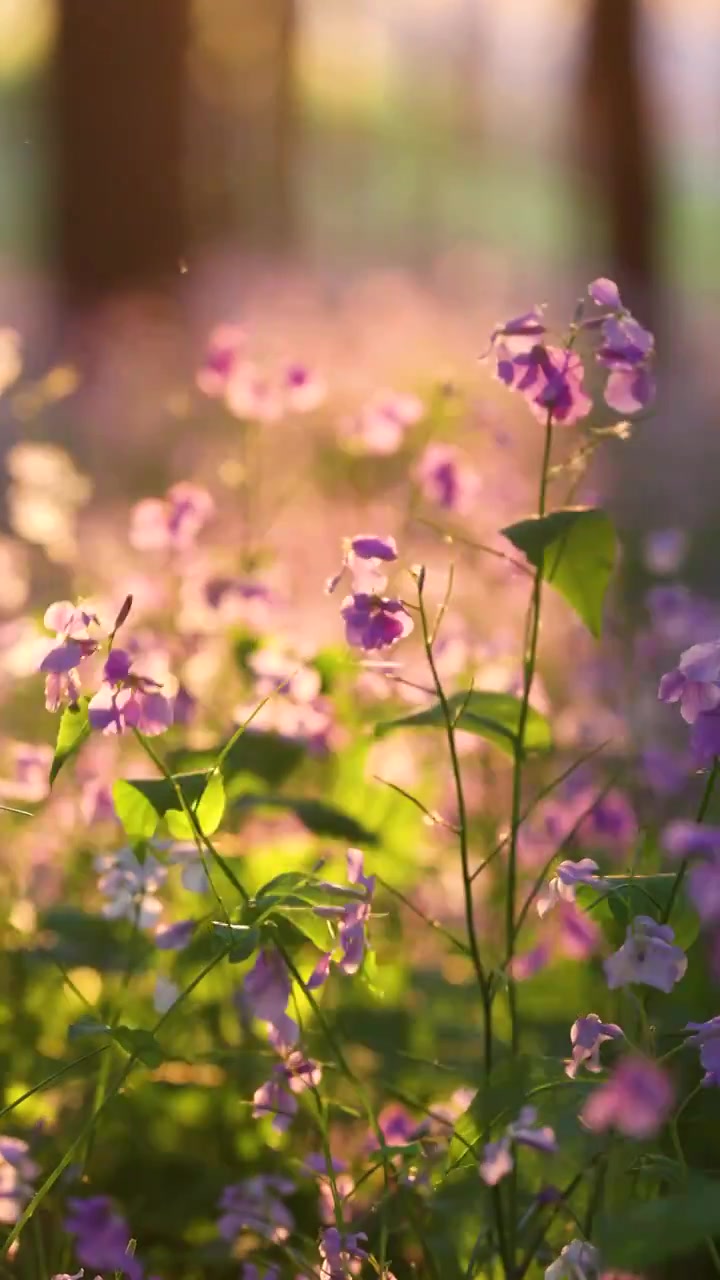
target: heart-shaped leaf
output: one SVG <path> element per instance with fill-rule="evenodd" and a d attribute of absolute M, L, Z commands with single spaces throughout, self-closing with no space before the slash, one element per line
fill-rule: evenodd
<path fill-rule="evenodd" d="M 504 528 L 502 532 L 535 568 L 542 568 L 544 579 L 562 594 L 595 637 L 601 634 L 603 603 L 616 560 L 616 537 L 613 525 L 607 514 L 599 508 L 568 508 L 540 517 L 528 519 Z"/>

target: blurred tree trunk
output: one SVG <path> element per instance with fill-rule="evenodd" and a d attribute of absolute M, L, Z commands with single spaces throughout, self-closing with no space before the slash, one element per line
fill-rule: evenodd
<path fill-rule="evenodd" d="M 176 273 L 184 251 L 184 120 L 189 0 L 59 0 L 59 30 L 56 70 L 60 224 L 59 271 L 70 298 L 90 300 L 131 288 L 163 283 Z"/>
<path fill-rule="evenodd" d="M 293 170 L 297 139 L 295 64 L 297 24 L 296 0 L 195 0 L 193 47 L 190 72 L 191 118 L 192 222 L 199 239 L 232 243 L 240 238 L 241 248 L 281 250 L 292 246 L 296 229 Z"/>
<path fill-rule="evenodd" d="M 643 308 L 647 320 L 656 285 L 657 203 L 650 106 L 643 76 L 640 46 L 640 7 L 635 0 L 593 0 L 588 22 L 587 47 L 580 88 L 580 131 L 581 159 L 594 179 L 594 198 L 600 202 L 609 230 L 611 260 L 607 272 L 613 272 L 630 300 Z"/>

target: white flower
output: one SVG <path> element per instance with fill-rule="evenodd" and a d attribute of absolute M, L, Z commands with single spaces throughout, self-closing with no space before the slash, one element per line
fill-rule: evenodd
<path fill-rule="evenodd" d="M 141 864 L 131 848 L 127 847 L 114 854 L 102 855 L 95 860 L 96 869 L 101 873 L 98 882 L 98 888 L 107 900 L 102 909 L 105 918 L 137 920 L 138 926 L 144 929 L 155 926 L 162 911 L 162 905 L 156 894 L 167 877 L 167 869 L 150 853 Z"/>
<path fill-rule="evenodd" d="M 576 1239 L 563 1248 L 560 1255 L 545 1271 L 545 1280 L 595 1280 L 599 1273 L 599 1254 L 592 1244 Z"/>
<path fill-rule="evenodd" d="M 598 864 L 590 858 L 584 858 L 576 862 L 569 860 L 563 861 L 557 866 L 555 876 L 551 878 L 543 892 L 538 895 L 536 902 L 537 915 L 542 919 L 559 901 L 574 902 L 577 885 L 591 885 L 597 888 L 602 888 L 605 882 L 597 876 Z"/>

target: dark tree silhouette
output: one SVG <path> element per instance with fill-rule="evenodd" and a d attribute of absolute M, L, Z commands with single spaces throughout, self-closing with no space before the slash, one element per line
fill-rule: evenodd
<path fill-rule="evenodd" d="M 583 164 L 590 169 L 594 183 L 593 198 L 600 201 L 609 227 L 611 266 L 631 301 L 644 306 L 645 315 L 654 295 L 656 262 L 657 204 L 650 103 L 642 72 L 639 7 L 635 0 L 594 0 L 589 16 L 586 53 L 580 87 L 580 142 Z"/>
<path fill-rule="evenodd" d="M 56 65 L 56 101 L 59 207 L 59 264 L 64 285 L 72 298 L 90 299 L 128 288 L 161 282 L 177 272 L 185 241 L 183 184 L 185 71 L 190 0 L 61 0 Z"/>

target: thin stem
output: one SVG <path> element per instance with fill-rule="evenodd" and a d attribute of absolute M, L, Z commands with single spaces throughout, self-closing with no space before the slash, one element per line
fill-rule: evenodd
<path fill-rule="evenodd" d="M 458 814 L 458 834 L 463 886 L 466 924 L 470 954 L 480 990 L 484 1013 L 484 1063 L 486 1075 L 491 1073 L 493 1056 L 492 1023 L 492 998 L 491 987 L 483 965 L 475 924 L 471 873 L 469 864 L 468 823 L 462 776 L 455 736 L 455 724 L 437 668 L 424 600 L 424 576 L 421 572 L 418 582 L 419 611 L 424 649 L 437 697 L 442 711 L 455 789 Z"/>
<path fill-rule="evenodd" d="M 524 675 L 522 696 L 513 753 L 513 764 L 510 837 L 505 898 L 505 928 L 507 961 L 506 968 L 511 1050 L 514 1055 L 519 1052 L 519 1022 L 516 986 L 512 971 L 516 936 L 516 918 L 518 840 L 522 819 L 522 775 L 525 752 L 525 738 L 537 659 L 544 567 L 544 559 L 542 553 L 534 575 L 531 597 L 527 617 L 527 633 L 524 654 Z M 538 497 L 538 518 L 545 516 L 549 465 L 552 443 L 552 410 L 549 409 L 546 421 Z M 510 1240 L 509 1245 L 509 1257 L 511 1268 L 515 1266 L 516 1253 L 515 1248 L 517 1216 L 518 1172 L 516 1163 L 509 1177 L 508 1191 Z"/>
<path fill-rule="evenodd" d="M 720 768 L 720 757 L 716 756 L 713 761 L 712 767 L 708 776 L 696 817 L 696 823 L 703 823 L 709 807 Z M 671 914 L 674 904 L 685 877 L 689 863 L 689 858 L 685 857 L 681 863 L 670 892 L 664 912 L 661 918 L 663 923 L 667 923 Z"/>
<path fill-rule="evenodd" d="M 668 1126 L 673 1147 L 682 1170 L 686 1182 L 688 1178 L 688 1167 L 680 1137 L 678 1121 L 682 1112 L 697 1091 L 696 1089 L 685 1101 L 674 1117 L 670 1120 Z M 708 1236 L 704 1238 L 704 1243 L 710 1256 L 716 1274 L 720 1275 L 720 1254 L 712 1238 Z"/>
<path fill-rule="evenodd" d="M 537 659 L 543 579 L 543 563 L 542 558 L 534 576 L 529 612 L 529 635 L 524 661 L 524 675 L 523 690 L 515 742 L 511 810 L 511 825 L 506 892 L 506 938 L 508 957 L 508 997 L 511 1027 L 511 1048 L 514 1053 L 518 1052 L 519 1036 L 516 991 L 511 971 L 515 940 L 515 915 L 517 884 L 517 861 L 518 837 L 521 823 L 522 783 L 522 768 L 525 751 L 525 736 L 530 706 L 530 700 Z M 546 424 L 538 500 L 538 515 L 541 519 L 545 515 L 549 461 L 552 443 L 552 411 L 548 411 Z"/>
<path fill-rule="evenodd" d="M 522 826 L 542 801 L 555 790 L 575 772 L 594 757 L 602 752 L 612 739 L 608 739 L 586 752 L 574 761 L 564 770 L 547 784 L 541 788 L 522 812 L 519 825 Z M 510 838 L 508 834 L 503 837 L 491 852 L 472 873 L 471 878 L 472 882 L 499 855 L 506 846 Z"/>
<path fill-rule="evenodd" d="M 14 1110 L 29 1098 L 40 1092 L 82 1064 L 108 1052 L 110 1046 L 103 1046 L 75 1059 L 47 1077 L 38 1084 L 27 1090 L 12 1102 L 0 1109 L 0 1120 Z"/>
<path fill-rule="evenodd" d="M 139 1060 L 137 1053 L 131 1053 L 111 1088 L 106 1091 L 102 1102 L 92 1113 L 63 1156 L 38 1189 L 14 1225 L 3 1245 L 2 1254 L 7 1255 L 25 1227 L 94 1129 L 101 1115 L 120 1091 Z M 228 953 L 226 949 L 210 961 L 180 994 L 151 1030 L 151 1035 L 156 1035 L 168 1019 L 209 972 L 225 959 Z M 84 1061 L 98 1053 L 105 1051 L 106 1047 L 75 1061 Z M 24 1096 L 28 1096 L 43 1086 L 39 1086 Z M 58 1072 L 51 1080 L 62 1074 Z"/>

